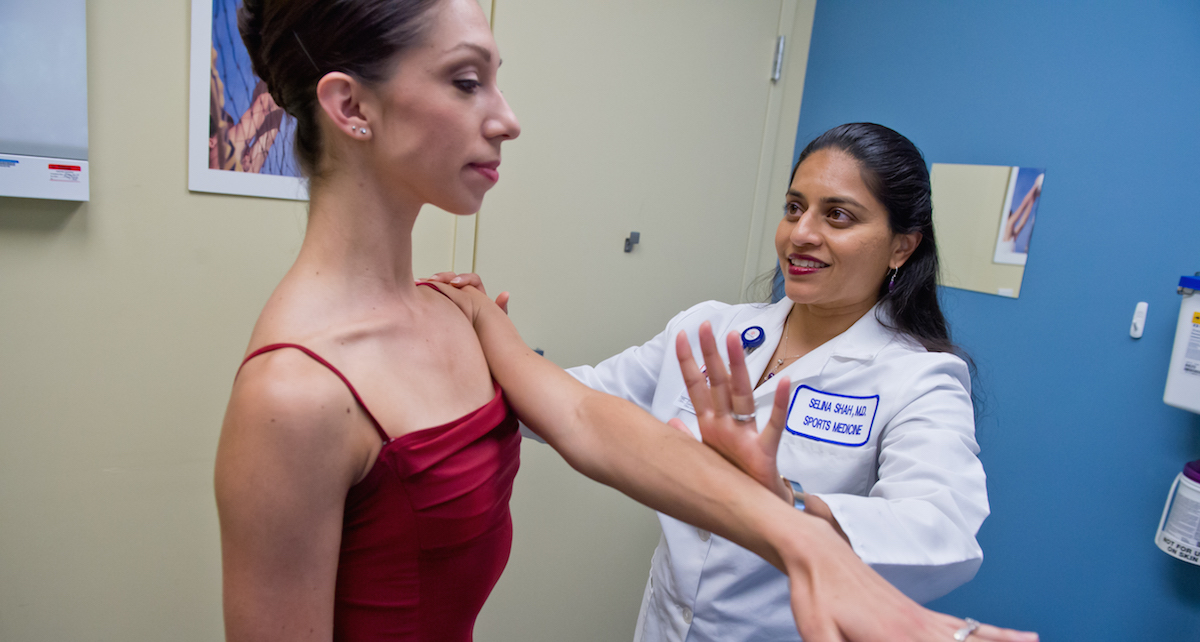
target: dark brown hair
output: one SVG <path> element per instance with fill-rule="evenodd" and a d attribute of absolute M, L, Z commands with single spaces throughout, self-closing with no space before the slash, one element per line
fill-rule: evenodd
<path fill-rule="evenodd" d="M 951 352 L 966 356 L 951 342 L 948 326 L 939 304 L 937 286 L 939 262 L 932 217 L 931 183 L 925 161 L 919 149 L 904 136 L 884 126 L 871 123 L 850 123 L 833 128 L 817 137 L 804 148 L 792 172 L 793 179 L 798 168 L 811 154 L 823 149 L 836 149 L 848 154 L 857 161 L 864 182 L 875 197 L 887 209 L 890 229 L 897 234 L 920 232 L 922 236 L 917 248 L 897 273 L 893 288 L 885 278 L 879 289 L 880 305 L 889 312 L 896 330 L 912 337 L 930 351 Z"/>
<path fill-rule="evenodd" d="M 378 84 L 390 77 L 398 54 L 419 44 L 424 35 L 429 11 L 439 0 L 245 0 L 238 12 L 238 27 L 251 59 L 255 74 L 265 82 L 275 102 L 297 120 L 295 149 L 301 169 L 311 178 L 316 179 L 322 152 L 318 122 L 317 83 L 328 72 L 341 71 L 367 84 Z"/>

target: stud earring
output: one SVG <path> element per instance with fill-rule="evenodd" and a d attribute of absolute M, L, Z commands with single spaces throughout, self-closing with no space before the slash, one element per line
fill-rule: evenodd
<path fill-rule="evenodd" d="M 360 133 L 364 135 L 366 135 L 368 132 L 369 131 L 365 128 L 360 128 Z"/>

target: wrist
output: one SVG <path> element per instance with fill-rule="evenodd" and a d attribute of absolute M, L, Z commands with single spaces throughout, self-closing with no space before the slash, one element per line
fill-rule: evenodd
<path fill-rule="evenodd" d="M 819 562 L 822 551 L 827 549 L 831 542 L 836 539 L 836 535 L 824 520 L 814 518 L 803 511 L 794 510 L 789 503 L 788 507 L 778 509 L 786 511 L 772 519 L 766 538 L 770 547 L 775 553 L 780 562 L 779 568 L 786 573 L 797 570 L 807 573 Z"/>
<path fill-rule="evenodd" d="M 784 500 L 789 505 L 793 505 L 793 494 L 792 489 L 786 478 L 780 475 L 773 476 L 774 481 L 773 490 L 774 494 Z"/>

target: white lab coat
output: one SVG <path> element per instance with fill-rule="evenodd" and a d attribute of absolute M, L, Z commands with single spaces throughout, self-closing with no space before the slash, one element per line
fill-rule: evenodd
<path fill-rule="evenodd" d="M 890 582 L 919 603 L 934 599 L 973 578 L 983 558 L 974 535 L 989 512 L 984 472 L 977 456 L 968 368 L 961 358 L 945 353 L 932 353 L 881 325 L 874 308 L 846 331 L 778 372 L 790 377 L 794 396 L 778 454 L 778 471 L 827 503 L 857 554 Z M 721 538 L 659 513 L 663 534 L 653 557 L 634 642 L 732 642 L 798 640 L 785 576 L 753 553 Z M 685 329 L 698 359 L 697 327 L 710 320 L 717 338 L 757 325 L 767 333 L 765 343 L 746 357 L 750 376 L 757 381 L 777 347 L 791 302 L 786 299 L 773 305 L 702 303 L 676 316 L 659 336 L 596 365 L 573 368 L 571 374 L 589 386 L 632 401 L 664 421 L 678 416 L 699 439 L 698 428 L 674 353 L 674 337 Z M 769 417 L 775 386 L 771 379 L 754 391 L 760 431 Z"/>

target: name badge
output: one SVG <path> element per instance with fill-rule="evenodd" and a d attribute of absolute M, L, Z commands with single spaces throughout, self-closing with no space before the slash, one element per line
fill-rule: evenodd
<path fill-rule="evenodd" d="M 843 395 L 818 390 L 802 384 L 795 391 L 791 400 L 785 427 L 789 433 L 819 441 L 851 447 L 862 446 L 869 441 L 880 396 L 859 396 Z"/>

